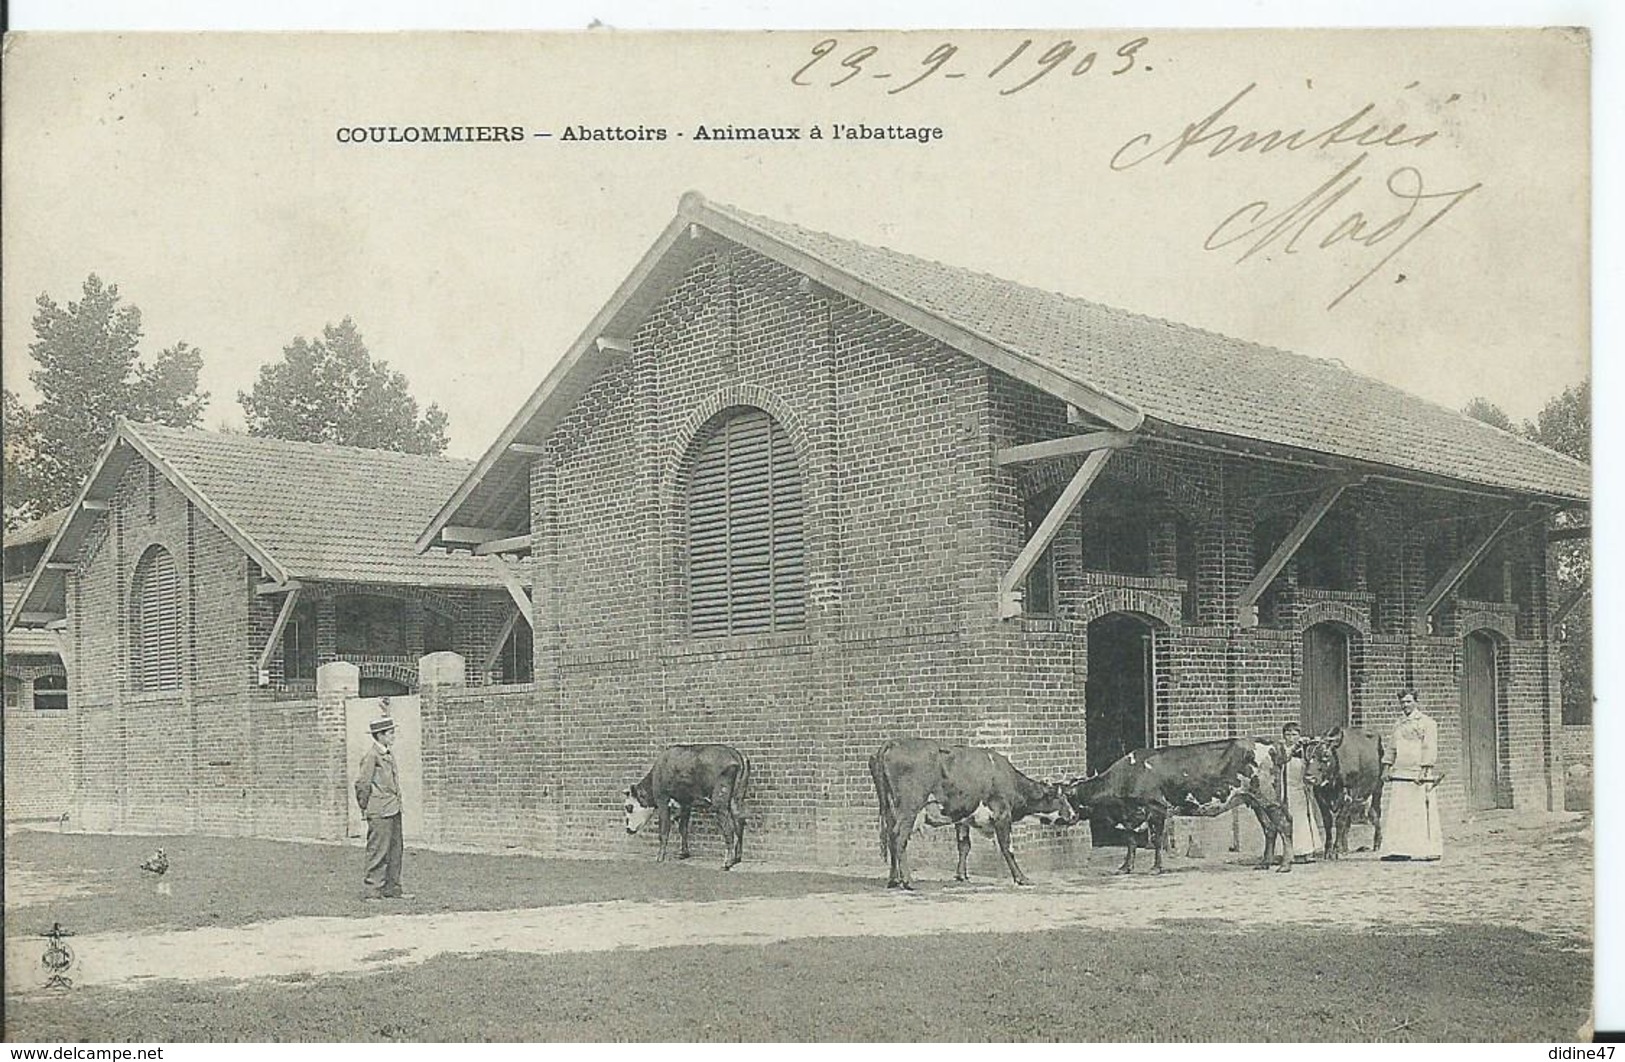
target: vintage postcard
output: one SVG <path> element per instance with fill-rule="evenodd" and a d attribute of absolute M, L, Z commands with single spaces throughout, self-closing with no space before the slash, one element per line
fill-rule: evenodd
<path fill-rule="evenodd" d="M 314 34 L 11 34 L 4 45 L 5 1038 L 23 1042 L 459 1041 L 1577 1041 L 1594 1028 L 1590 525 L 1591 40 L 1585 29 L 1024 30 Z"/>

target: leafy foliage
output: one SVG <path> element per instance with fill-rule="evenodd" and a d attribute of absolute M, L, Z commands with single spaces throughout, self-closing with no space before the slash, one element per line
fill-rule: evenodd
<path fill-rule="evenodd" d="M 347 316 L 339 325 L 326 325 L 321 337 L 308 340 L 301 336 L 285 347 L 283 361 L 262 366 L 253 390 L 237 394 L 245 413 L 250 435 L 433 455 L 445 451 L 447 415 L 432 403 L 421 414 L 404 375 L 389 369 L 386 361 L 373 361 L 353 320 Z"/>
<path fill-rule="evenodd" d="M 138 349 L 142 334 L 140 309 L 122 304 L 117 287 L 92 274 L 83 282 L 81 300 L 62 307 L 47 294 L 38 296 L 33 324 L 35 339 L 28 349 L 38 365 L 29 375 L 41 398 L 31 411 L 8 392 L 5 411 L 7 428 L 5 514 L 9 524 L 35 519 L 72 501 L 120 417 L 186 428 L 198 424 L 209 395 L 197 390 L 202 352 L 182 342 L 160 352 L 149 365 L 142 362 Z"/>
<path fill-rule="evenodd" d="M 1482 397 L 1473 397 L 1464 408 L 1463 412 L 1474 418 L 1512 433 L 1517 430 L 1510 418 L 1498 405 Z"/>

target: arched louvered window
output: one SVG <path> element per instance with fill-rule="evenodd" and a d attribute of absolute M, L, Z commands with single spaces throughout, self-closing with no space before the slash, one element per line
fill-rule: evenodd
<path fill-rule="evenodd" d="M 780 631 L 805 625 L 805 581 L 802 491 L 795 453 L 786 432 L 761 409 L 742 407 L 727 411 L 696 441 L 688 498 L 689 619 L 691 633 L 702 637 Z"/>
<path fill-rule="evenodd" d="M 141 557 L 135 572 L 131 602 L 131 674 L 135 688 L 143 691 L 179 689 L 182 677 L 181 584 L 177 568 L 170 554 L 163 547 L 153 546 Z"/>

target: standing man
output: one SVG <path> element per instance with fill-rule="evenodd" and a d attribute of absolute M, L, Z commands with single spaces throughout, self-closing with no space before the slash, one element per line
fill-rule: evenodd
<path fill-rule="evenodd" d="M 1383 829 L 1384 861 L 1437 860 L 1442 857 L 1442 836 L 1435 789 L 1441 778 L 1436 765 L 1438 724 L 1419 709 L 1416 691 L 1406 688 L 1398 696 L 1404 713 L 1383 753 L 1383 778 L 1387 788 L 1384 798 Z"/>
<path fill-rule="evenodd" d="M 373 745 L 362 758 L 356 784 L 356 799 L 368 825 L 364 899 L 369 901 L 387 898 L 411 898 L 402 891 L 400 882 L 403 857 L 402 806 L 396 762 L 392 752 L 395 736 L 394 720 L 387 715 L 368 723 Z"/>

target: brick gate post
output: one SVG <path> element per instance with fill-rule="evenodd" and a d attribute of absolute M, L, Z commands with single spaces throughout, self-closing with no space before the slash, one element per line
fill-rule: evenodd
<path fill-rule="evenodd" d="M 347 834 L 349 805 L 353 797 L 348 786 L 346 711 L 346 700 L 359 694 L 359 667 L 348 662 L 336 661 L 320 666 L 317 671 L 317 739 L 325 760 L 324 787 L 325 798 L 319 816 L 318 829 L 320 838 L 328 840 L 344 840 Z"/>
<path fill-rule="evenodd" d="M 445 766 L 445 735 L 443 723 L 447 709 L 447 695 L 463 690 L 466 683 L 466 664 L 464 658 L 455 652 L 442 651 L 424 655 L 419 661 L 420 729 L 420 751 L 422 767 L 423 807 L 421 811 L 423 836 L 431 842 L 442 840 L 443 810 L 442 805 L 448 781 Z"/>

